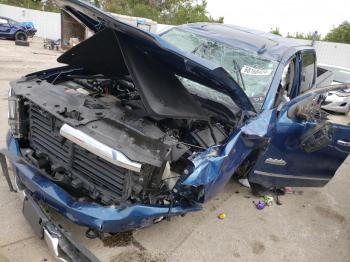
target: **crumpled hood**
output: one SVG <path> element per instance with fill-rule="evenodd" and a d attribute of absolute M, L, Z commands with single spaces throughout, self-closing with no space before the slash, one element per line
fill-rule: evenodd
<path fill-rule="evenodd" d="M 30 22 L 21 22 L 20 25 L 27 29 L 35 29 L 33 22 L 28 21 Z"/>
<path fill-rule="evenodd" d="M 118 65 L 119 68 L 126 68 L 132 76 L 141 71 L 134 68 L 137 64 L 133 63 L 132 59 L 127 59 L 129 54 L 134 54 L 141 62 L 143 55 L 151 56 L 160 65 L 173 75 L 184 77 L 224 93 L 230 96 L 237 106 L 246 111 L 251 111 L 256 112 L 248 97 L 226 70 L 211 63 L 192 54 L 186 53 L 173 46 L 155 34 L 145 31 L 124 23 L 118 20 L 109 14 L 89 4 L 76 0 L 56 0 L 57 4 L 63 9 L 85 24 L 88 28 L 97 33 L 107 29 L 115 31 L 116 41 L 116 48 L 120 48 L 123 56 L 125 65 Z M 61 56 L 57 61 L 73 66 L 83 66 L 81 59 L 79 64 L 73 58 L 75 55 L 75 50 L 79 49 L 79 45 L 83 45 L 88 39 L 70 50 Z M 161 95 L 166 91 L 156 90 L 151 90 L 154 85 L 154 79 L 141 79 L 137 85 L 141 92 L 145 90 L 153 92 Z M 109 76 L 111 72 L 110 68 L 105 72 L 98 72 Z M 135 46 L 135 50 L 124 50 Z M 116 59 L 115 64 L 120 64 L 120 60 Z M 137 53 L 136 49 L 142 50 L 142 52 Z M 163 82 L 158 85 L 159 86 L 165 82 L 163 78 Z M 172 88 L 179 88 L 175 86 Z M 152 101 L 147 102 L 152 103 Z"/>

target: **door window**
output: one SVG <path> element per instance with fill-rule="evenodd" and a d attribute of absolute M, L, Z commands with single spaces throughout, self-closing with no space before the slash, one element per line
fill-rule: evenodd
<path fill-rule="evenodd" d="M 295 80 L 295 59 L 292 59 L 284 68 L 279 88 L 278 94 L 276 97 L 275 105 L 278 109 L 278 111 L 280 111 L 284 105 L 285 103 L 289 102 L 292 97 L 293 91 L 295 88 L 295 84 L 294 86 Z"/>
<path fill-rule="evenodd" d="M 314 86 L 315 82 L 316 57 L 314 52 L 306 52 L 302 54 L 302 63 L 301 82 L 299 94 L 302 94 L 309 90 Z"/>
<path fill-rule="evenodd" d="M 7 24 L 8 22 L 6 19 L 0 18 L 0 25 L 3 24 Z"/>

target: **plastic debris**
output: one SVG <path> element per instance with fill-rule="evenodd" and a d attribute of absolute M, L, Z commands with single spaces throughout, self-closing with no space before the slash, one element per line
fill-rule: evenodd
<path fill-rule="evenodd" d="M 238 180 L 239 184 L 247 188 L 250 188 L 250 185 L 248 179 L 244 178 L 246 179 L 240 179 Z"/>
<path fill-rule="evenodd" d="M 285 194 L 293 194 L 294 192 L 293 188 L 289 187 L 284 187 L 284 189 L 283 189 Z"/>
<path fill-rule="evenodd" d="M 226 218 L 226 214 L 224 213 L 220 213 L 218 216 L 218 218 L 222 220 Z"/>
<path fill-rule="evenodd" d="M 268 195 L 265 195 L 263 198 L 263 200 L 265 204 L 265 205 L 270 206 L 272 206 L 274 202 L 274 198 Z"/>
<path fill-rule="evenodd" d="M 253 202 L 258 210 L 261 210 L 265 208 L 265 206 L 266 206 L 264 201 L 260 201 L 257 203 Z"/>

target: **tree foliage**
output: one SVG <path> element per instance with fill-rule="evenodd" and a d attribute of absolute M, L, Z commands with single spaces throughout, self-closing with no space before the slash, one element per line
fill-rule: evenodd
<path fill-rule="evenodd" d="M 271 33 L 279 36 L 283 36 L 282 35 L 280 31 L 279 27 L 274 27 L 276 28 L 271 28 L 270 34 Z"/>
<path fill-rule="evenodd" d="M 193 22 L 216 22 L 223 23 L 224 18 L 214 19 L 207 11 L 207 0 L 82 0 L 91 3 L 98 7 L 101 7 L 107 11 L 125 15 L 149 18 L 160 23 L 176 25 Z M 0 3 L 39 10 L 59 12 L 59 8 L 55 5 L 53 0 L 0 0 Z"/>
<path fill-rule="evenodd" d="M 293 35 L 289 33 L 287 34 L 287 38 L 303 39 L 306 40 L 314 40 L 318 41 L 322 40 L 322 36 L 317 31 L 315 32 L 303 33 L 297 32 L 294 34 Z"/>
<path fill-rule="evenodd" d="M 334 28 L 326 35 L 325 40 L 328 41 L 334 42 L 345 43 L 350 44 L 350 22 L 346 21 L 345 21 L 337 27 Z"/>
<path fill-rule="evenodd" d="M 32 9 L 38 10 L 42 10 L 54 12 L 59 12 L 59 8 L 56 5 L 53 0 L 47 0 L 43 1 L 39 0 L 0 0 L 1 5 L 2 4 L 5 4 L 15 6 Z"/>
<path fill-rule="evenodd" d="M 205 0 L 200 1 L 192 0 L 100 0 L 100 4 L 107 10 L 111 12 L 133 16 L 149 18 L 160 23 L 176 25 L 193 22 L 216 22 L 223 23 L 224 18 L 222 17 L 216 20 L 207 12 L 207 1 Z"/>

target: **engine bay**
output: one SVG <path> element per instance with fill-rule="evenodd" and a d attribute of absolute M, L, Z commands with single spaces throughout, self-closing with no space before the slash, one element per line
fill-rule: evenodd
<path fill-rule="evenodd" d="M 34 165 L 48 173 L 54 181 L 78 198 L 88 198 L 105 205 L 122 205 L 127 203 L 168 204 L 173 200 L 173 190 L 178 180 L 183 176 L 187 175 L 192 165 L 191 159 L 208 148 L 217 145 L 223 144 L 238 122 L 232 117 L 233 113 L 220 107 L 215 107 L 215 102 L 192 95 L 201 106 L 206 119 L 154 117 L 148 113 L 139 93 L 129 76 L 116 79 L 108 78 L 101 75 L 89 75 L 76 70 L 68 70 L 59 74 L 45 74 L 40 77 L 27 77 L 26 81 L 19 81 L 12 91 L 18 99 L 19 117 L 17 131 L 23 156 Z M 120 159 L 120 155 L 128 161 L 141 166 L 138 170 L 119 165 L 114 157 Z M 62 130 L 68 127 L 75 132 L 81 132 L 73 140 L 71 134 L 65 134 Z M 105 148 L 112 150 L 112 155 L 106 157 L 100 149 Z"/>

